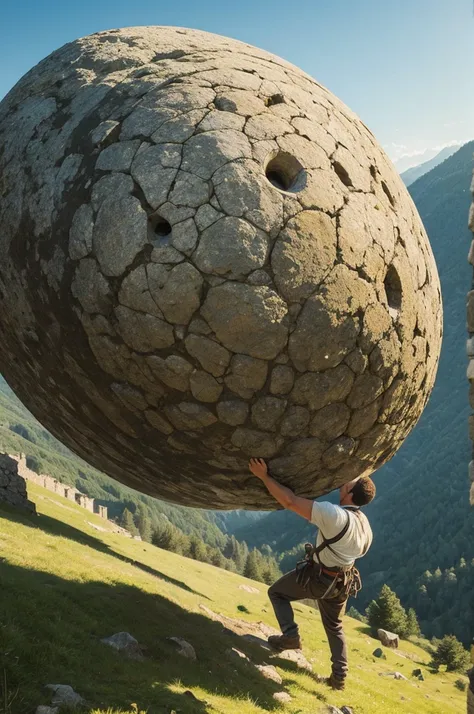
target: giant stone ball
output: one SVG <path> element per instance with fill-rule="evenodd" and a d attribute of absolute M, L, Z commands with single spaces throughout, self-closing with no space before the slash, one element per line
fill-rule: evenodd
<path fill-rule="evenodd" d="M 292 64 L 249 45 L 203 32 L 165 26 L 106 31 L 72 42 L 48 57 L 21 79 L 0 105 L 0 369 L 21 400 L 54 435 L 94 466 L 133 488 L 178 503 L 209 508 L 274 508 L 276 503 L 247 469 L 248 456 L 268 458 L 272 473 L 301 495 L 316 497 L 363 473 L 371 473 L 393 456 L 420 416 L 434 383 L 441 338 L 441 297 L 435 262 L 420 217 L 396 172 L 366 126 L 330 92 Z"/>

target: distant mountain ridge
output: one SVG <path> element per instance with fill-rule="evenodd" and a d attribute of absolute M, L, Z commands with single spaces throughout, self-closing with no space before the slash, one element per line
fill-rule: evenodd
<path fill-rule="evenodd" d="M 427 173 L 459 150 L 460 146 L 448 146 L 444 148 L 432 158 L 406 170 L 400 174 L 401 177 L 407 187 L 419 178 Z"/>

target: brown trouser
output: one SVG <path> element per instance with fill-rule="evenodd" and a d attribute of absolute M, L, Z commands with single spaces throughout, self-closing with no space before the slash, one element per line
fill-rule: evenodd
<path fill-rule="evenodd" d="M 322 574 L 318 575 L 316 566 L 313 575 L 307 589 L 296 582 L 296 570 L 287 573 L 269 588 L 268 594 L 273 606 L 277 620 L 284 635 L 292 637 L 298 635 L 298 627 L 295 622 L 293 609 L 290 603 L 297 600 L 312 598 L 317 600 L 322 621 L 328 640 L 331 652 L 332 670 L 334 676 L 339 679 L 344 679 L 348 670 L 346 641 L 342 627 L 342 617 L 345 611 L 347 596 L 345 592 L 340 592 L 336 597 L 329 599 L 321 599 L 332 581 L 332 577 Z"/>

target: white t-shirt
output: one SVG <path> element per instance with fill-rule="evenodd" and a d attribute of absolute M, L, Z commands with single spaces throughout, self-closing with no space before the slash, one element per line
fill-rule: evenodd
<path fill-rule="evenodd" d="M 367 517 L 360 511 L 354 512 L 328 502 L 315 502 L 312 507 L 311 522 L 319 528 L 315 546 L 320 545 L 324 539 L 329 539 L 337 535 L 344 527 L 347 521 L 347 513 L 349 517 L 349 527 L 345 535 L 337 542 L 330 545 L 331 551 L 328 546 L 322 550 L 319 556 L 321 561 L 326 567 L 337 566 L 351 566 L 355 560 L 366 553 L 372 542 L 373 534 Z M 318 562 L 315 555 L 314 560 Z"/>

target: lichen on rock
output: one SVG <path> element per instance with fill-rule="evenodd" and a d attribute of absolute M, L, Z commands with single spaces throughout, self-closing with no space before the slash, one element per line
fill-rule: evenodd
<path fill-rule="evenodd" d="M 421 222 L 401 180 L 366 126 L 331 93 L 294 66 L 257 48 L 204 32 L 162 27 L 141 27 L 100 32 L 65 45 L 24 76 L 0 104 L 0 172 L 3 178 L 0 217 L 0 370 L 21 399 L 51 432 L 93 465 L 130 486 L 178 503 L 209 508 L 273 508 L 276 504 L 256 480 L 249 479 L 246 465 L 249 455 L 266 457 L 276 475 L 302 495 L 316 497 L 360 474 L 373 472 L 393 455 L 420 416 L 434 383 L 441 338 L 441 299 L 435 263 Z"/>

